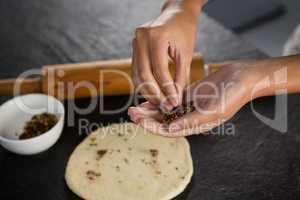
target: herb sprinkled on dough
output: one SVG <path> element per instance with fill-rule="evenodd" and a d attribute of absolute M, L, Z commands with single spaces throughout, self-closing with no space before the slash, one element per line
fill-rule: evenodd
<path fill-rule="evenodd" d="M 97 152 L 98 158 L 97 156 L 97 160 L 101 159 L 107 152 L 107 150 L 98 150 Z"/>
<path fill-rule="evenodd" d="M 102 175 L 101 174 L 100 172 L 96 172 L 92 170 L 88 170 L 86 173 L 88 179 L 91 180 L 96 180 L 94 179 L 98 177 Z"/>
<path fill-rule="evenodd" d="M 116 134 L 119 136 L 117 137 L 122 137 L 124 135 L 120 133 Z"/>
<path fill-rule="evenodd" d="M 89 146 L 97 146 L 97 143 L 90 143 Z"/>
<path fill-rule="evenodd" d="M 154 157 L 158 156 L 158 150 L 156 149 L 150 149 L 151 156 Z"/>
<path fill-rule="evenodd" d="M 89 170 L 85 173 L 89 176 L 101 176 L 101 173 L 98 173 L 92 170 Z"/>
<path fill-rule="evenodd" d="M 124 161 L 127 165 L 129 162 L 127 158 L 124 158 Z"/>

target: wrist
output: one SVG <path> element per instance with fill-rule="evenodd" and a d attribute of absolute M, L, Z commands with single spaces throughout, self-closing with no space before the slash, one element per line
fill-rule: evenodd
<path fill-rule="evenodd" d="M 276 73 L 281 71 L 280 70 L 284 67 L 283 64 L 285 63 L 281 63 L 279 59 L 275 58 L 271 58 L 271 59 L 260 60 L 251 64 L 252 66 L 251 75 L 253 79 L 251 86 L 251 94 L 252 99 L 259 98 L 259 97 L 275 95 L 278 88 L 278 79 L 280 75 L 280 74 Z"/>
<path fill-rule="evenodd" d="M 269 61 L 265 60 L 237 60 L 232 62 L 231 63 L 230 61 L 228 65 L 231 72 L 236 77 L 236 81 L 240 84 L 240 89 L 244 91 L 244 103 L 246 103 L 254 99 L 262 96 L 266 96 L 267 92 L 268 94 L 270 90 L 270 85 L 266 86 L 265 82 L 266 84 L 265 78 L 269 76 L 268 75 L 270 72 L 269 65 L 265 64 Z"/>

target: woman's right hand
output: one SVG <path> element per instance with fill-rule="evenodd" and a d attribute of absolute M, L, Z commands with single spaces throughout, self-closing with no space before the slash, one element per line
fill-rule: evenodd
<path fill-rule="evenodd" d="M 197 19 L 199 8 L 197 11 L 197 6 L 193 5 L 194 1 L 187 0 L 185 1 L 171 1 L 165 5 L 160 16 L 155 19 L 136 29 L 133 41 L 133 80 L 136 87 L 136 91 L 142 94 L 150 103 L 163 110 L 168 111 L 181 104 L 183 90 L 187 83 L 190 73 L 190 68 L 195 42 L 197 26 Z M 173 79 L 169 71 L 168 64 L 169 56 L 175 64 L 175 78 Z"/>

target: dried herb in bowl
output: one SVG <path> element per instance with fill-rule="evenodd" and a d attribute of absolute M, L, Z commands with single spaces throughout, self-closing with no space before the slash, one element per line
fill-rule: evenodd
<path fill-rule="evenodd" d="M 31 120 L 26 123 L 24 127 L 24 131 L 19 137 L 20 140 L 32 138 L 43 134 L 50 130 L 51 128 L 55 126 L 55 125 L 58 121 L 57 117 L 53 114 L 47 113 L 41 113 L 43 114 L 34 115 L 31 119 Z"/>
<path fill-rule="evenodd" d="M 179 106 L 175 108 L 169 113 L 165 113 L 163 116 L 163 123 L 168 124 L 169 124 L 173 121 L 183 116 L 188 113 L 192 112 L 196 109 L 195 108 L 192 101 L 180 106 Z"/>

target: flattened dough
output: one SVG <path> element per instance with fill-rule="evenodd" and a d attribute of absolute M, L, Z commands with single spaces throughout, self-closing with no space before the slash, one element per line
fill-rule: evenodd
<path fill-rule="evenodd" d="M 193 167 L 189 144 L 185 138 L 168 138 L 155 135 L 132 123 L 121 123 L 101 128 L 89 135 L 74 151 L 70 157 L 66 168 L 65 177 L 68 187 L 79 196 L 85 199 L 92 200 L 160 200 L 166 200 L 174 197 L 181 193 L 190 181 L 193 173 Z"/>

